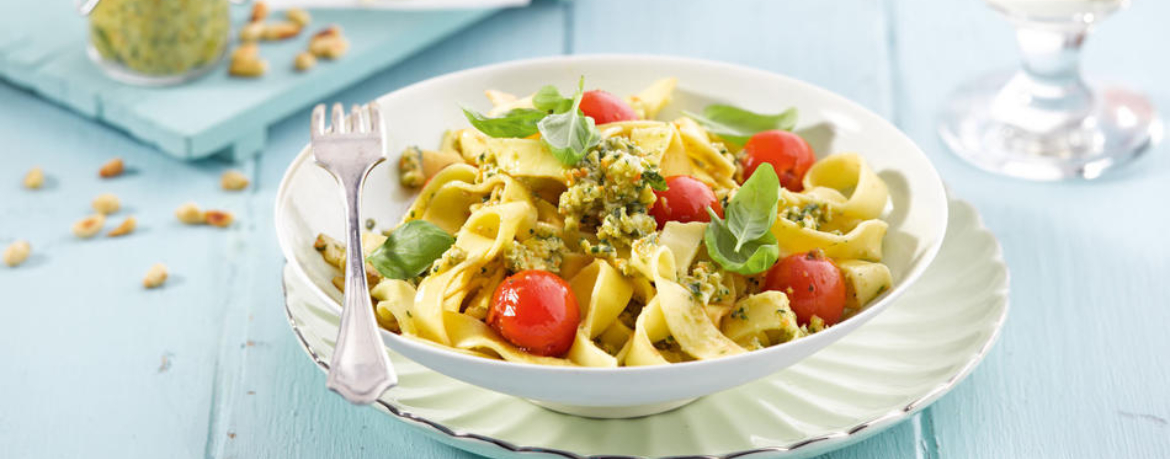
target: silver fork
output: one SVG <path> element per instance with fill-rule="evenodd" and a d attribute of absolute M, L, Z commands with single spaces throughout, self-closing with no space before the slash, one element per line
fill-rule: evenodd
<path fill-rule="evenodd" d="M 386 390 L 397 385 L 397 378 L 381 341 L 369 294 L 361 241 L 360 211 L 362 190 L 365 179 L 374 166 L 385 160 L 381 116 L 375 103 L 367 104 L 367 111 L 354 104 L 348 123 L 342 104 L 334 104 L 332 110 L 332 123 L 327 131 L 325 124 L 326 105 L 317 105 L 312 112 L 312 151 L 317 164 L 332 174 L 341 186 L 346 206 L 346 258 L 344 303 L 338 335 L 327 378 L 327 387 L 354 404 L 371 404 Z"/>

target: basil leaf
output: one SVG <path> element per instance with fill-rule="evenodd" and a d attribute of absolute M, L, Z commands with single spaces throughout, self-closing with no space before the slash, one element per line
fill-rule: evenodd
<path fill-rule="evenodd" d="M 539 90 L 533 97 L 533 104 L 536 109 L 549 114 L 555 114 L 567 112 L 571 107 L 574 100 L 570 98 L 563 97 L 555 87 L 551 85 L 546 85 Z"/>
<path fill-rule="evenodd" d="M 769 130 L 780 130 L 791 131 L 796 125 L 798 113 L 794 107 L 774 115 L 760 114 L 729 105 L 716 104 L 707 106 L 701 115 L 686 111 L 683 113 L 701 124 L 710 132 L 717 135 L 726 141 L 742 146 L 756 133 Z"/>
<path fill-rule="evenodd" d="M 590 149 L 600 143 L 601 137 L 593 119 L 584 115 L 579 111 L 579 107 L 583 92 L 583 76 L 569 108 L 566 112 L 548 115 L 537 124 L 543 143 L 554 156 L 563 164 L 567 166 L 572 166 L 579 162 Z"/>
<path fill-rule="evenodd" d="M 709 256 L 726 270 L 747 275 L 757 274 L 766 270 L 778 260 L 779 250 L 777 240 L 771 229 L 777 217 L 780 181 L 771 165 L 766 163 L 760 165 L 752 175 L 739 189 L 725 208 L 726 221 L 719 217 L 713 210 L 707 209 L 711 221 L 706 230 L 704 238 Z"/>
<path fill-rule="evenodd" d="M 666 191 L 668 188 L 665 178 L 655 169 L 643 171 L 642 178 L 653 190 L 660 191 Z"/>
<path fill-rule="evenodd" d="M 533 109 L 513 109 L 501 117 L 493 118 L 488 117 L 463 107 L 464 115 L 474 127 L 481 132 L 493 138 L 521 138 L 530 136 L 538 132 L 537 124 L 547 116 L 546 112 Z"/>
<path fill-rule="evenodd" d="M 732 237 L 726 223 L 708 208 L 711 217 L 711 221 L 707 228 L 704 239 L 710 258 L 718 263 L 725 270 L 745 275 L 755 275 L 767 270 L 779 259 L 779 249 L 776 237 L 769 231 L 758 238 L 741 244 Z"/>
<path fill-rule="evenodd" d="M 771 164 L 765 163 L 759 166 L 745 183 L 738 190 L 726 209 L 727 227 L 736 240 L 735 251 L 739 251 L 747 242 L 759 238 L 770 230 L 777 217 L 779 193 L 779 180 Z"/>
<path fill-rule="evenodd" d="M 395 279 L 410 279 L 418 276 L 427 270 L 432 264 L 437 259 L 454 244 L 455 238 L 435 225 L 423 220 L 414 220 L 404 224 L 391 232 L 385 242 L 366 258 L 383 277 Z"/>

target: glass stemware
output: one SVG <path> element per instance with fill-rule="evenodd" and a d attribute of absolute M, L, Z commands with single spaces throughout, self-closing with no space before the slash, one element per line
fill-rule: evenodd
<path fill-rule="evenodd" d="M 1162 125 L 1151 102 L 1143 94 L 1116 87 L 1090 87 L 1081 76 L 1079 54 L 1085 39 L 1095 23 L 1128 4 L 1128 0 L 987 0 L 991 6 L 1006 16 L 1014 25 L 1023 62 L 1020 69 L 988 75 L 960 87 L 943 108 L 939 128 L 940 136 L 956 154 L 976 166 L 996 173 L 1033 180 L 1056 180 L 1077 177 L 1091 179 L 1100 176 L 1105 170 L 1134 159 L 1159 140 L 1162 133 Z"/>

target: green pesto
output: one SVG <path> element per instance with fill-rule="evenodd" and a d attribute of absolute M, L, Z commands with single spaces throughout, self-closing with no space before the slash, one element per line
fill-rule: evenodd
<path fill-rule="evenodd" d="M 155 76 L 180 75 L 215 62 L 225 49 L 230 34 L 229 5 L 227 0 L 102 0 L 89 16 L 90 28 L 90 40 L 93 46 L 105 60 L 117 63 L 139 73 Z"/>

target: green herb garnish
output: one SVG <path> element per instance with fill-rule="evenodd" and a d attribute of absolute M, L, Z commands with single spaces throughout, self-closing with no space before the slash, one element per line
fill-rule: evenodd
<path fill-rule="evenodd" d="M 539 90 L 533 97 L 533 104 L 535 108 L 548 114 L 555 114 L 567 112 L 573 105 L 573 98 L 563 97 L 555 87 L 551 85 L 546 85 Z"/>
<path fill-rule="evenodd" d="M 395 279 L 410 279 L 418 276 L 424 272 L 454 244 L 455 238 L 435 225 L 423 220 L 415 220 L 406 223 L 391 232 L 385 242 L 370 255 L 367 259 L 383 277 Z"/>
<path fill-rule="evenodd" d="M 775 263 L 779 255 L 779 247 L 771 228 L 777 217 L 777 209 L 779 198 L 779 180 L 770 164 L 762 164 L 742 186 L 725 208 L 726 221 L 707 208 L 711 221 L 706 230 L 704 239 L 709 256 L 726 270 L 746 275 L 758 274 L 766 270 Z"/>
<path fill-rule="evenodd" d="M 707 106 L 701 115 L 684 110 L 684 114 L 701 124 L 710 132 L 717 135 L 726 141 L 742 146 L 755 134 L 761 132 L 769 130 L 778 130 L 791 131 L 796 125 L 798 113 L 795 107 L 773 115 L 761 114 L 728 105 L 715 104 Z"/>
<path fill-rule="evenodd" d="M 474 127 L 481 132 L 493 138 L 522 138 L 530 136 L 539 132 L 537 125 L 548 113 L 534 109 L 513 109 L 501 117 L 491 118 L 463 107 L 464 115 Z"/>
<path fill-rule="evenodd" d="M 583 77 L 580 78 L 578 87 L 569 109 L 562 113 L 555 113 L 547 116 L 538 123 L 543 145 L 565 166 L 572 166 L 579 162 L 589 150 L 601 142 L 601 137 L 593 119 L 584 115 L 579 111 L 579 107 L 583 93 Z"/>

